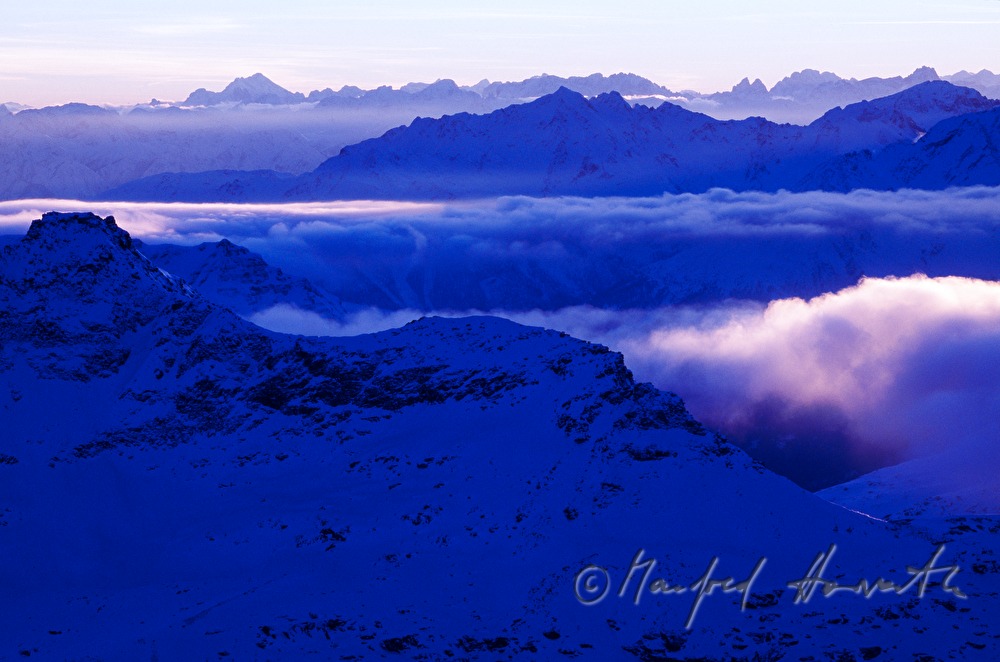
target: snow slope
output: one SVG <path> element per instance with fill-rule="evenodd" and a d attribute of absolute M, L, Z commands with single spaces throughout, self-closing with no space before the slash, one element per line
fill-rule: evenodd
<path fill-rule="evenodd" d="M 996 488 L 996 450 L 980 447 L 964 447 L 877 470 L 849 482 L 826 489 L 818 493 L 822 497 L 851 509 L 868 513 L 881 518 L 897 520 L 933 517 L 940 518 L 958 515 L 997 515 L 1000 511 L 1000 497 Z"/>
<path fill-rule="evenodd" d="M 844 191 L 860 187 L 894 190 L 909 188 L 936 190 L 952 187 L 980 185 L 996 186 L 1000 181 L 1000 110 L 994 109 L 946 119 L 933 126 L 927 133 L 915 142 L 895 144 L 878 153 L 865 150 L 844 155 L 825 164 L 803 180 L 802 187 Z"/>
<path fill-rule="evenodd" d="M 205 243 L 195 246 L 178 246 L 166 244 L 146 244 L 136 241 L 137 248 L 156 265 L 183 280 L 212 302 L 229 309 L 243 317 L 248 317 L 279 304 L 289 305 L 315 312 L 329 319 L 341 319 L 345 311 L 342 304 L 335 296 L 318 288 L 306 279 L 291 277 L 281 270 L 266 263 L 261 256 L 224 239 L 215 243 Z"/>
<path fill-rule="evenodd" d="M 1 655 L 64 659 L 345 657 L 464 658 L 719 659 L 790 656 L 995 659 L 998 574 L 979 571 L 996 530 L 945 532 L 949 547 L 941 563 L 973 569 L 951 582 L 969 595 L 965 601 L 932 584 L 927 595 L 835 596 L 796 606 L 786 582 L 802 576 L 817 553 L 838 544 L 828 577 L 890 576 L 905 580 L 905 567 L 928 559 L 937 545 L 907 530 L 833 506 L 772 475 L 692 420 L 677 397 L 634 382 L 619 355 L 561 334 L 490 318 L 425 319 L 398 330 L 337 341 L 266 333 L 205 300 L 149 262 L 112 220 L 84 214 L 47 214 L 0 257 L 0 389 L 5 429 L 0 496 Z M 639 547 L 658 559 L 657 573 L 683 584 L 696 582 L 714 555 L 721 557 L 717 577 L 749 575 L 760 556 L 768 558 L 742 613 L 736 595 L 709 595 L 687 631 L 691 596 L 645 594 L 638 605 L 614 595 L 588 608 L 574 596 L 574 576 L 591 563 L 620 581 Z"/>

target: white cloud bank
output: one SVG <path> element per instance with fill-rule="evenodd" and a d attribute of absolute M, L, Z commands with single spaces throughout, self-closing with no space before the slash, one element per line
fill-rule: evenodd
<path fill-rule="evenodd" d="M 624 340 L 620 346 L 641 374 L 684 395 L 693 410 L 707 422 L 732 432 L 750 434 L 762 426 L 789 434 L 806 434 L 801 427 L 823 422 L 810 419 L 821 412 L 834 413 L 857 453 L 901 453 L 906 456 L 927 454 L 959 443 L 997 442 L 996 414 L 1000 411 L 1000 283 L 955 277 L 935 278 L 916 276 L 902 279 L 866 279 L 851 288 L 807 300 L 787 299 L 773 302 L 761 311 L 741 311 L 719 325 L 665 328 Z"/>

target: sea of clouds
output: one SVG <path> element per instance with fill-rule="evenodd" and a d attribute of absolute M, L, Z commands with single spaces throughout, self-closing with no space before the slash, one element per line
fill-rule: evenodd
<path fill-rule="evenodd" d="M 80 209 L 115 215 L 120 225 L 145 241 L 191 244 L 226 237 L 256 251 L 281 267 L 335 287 L 348 272 L 386 290 L 384 300 L 362 301 L 344 319 L 332 320 L 284 304 L 256 313 L 251 320 L 273 330 L 320 335 L 354 335 L 398 326 L 423 315 L 491 314 L 558 330 L 620 350 L 637 377 L 680 394 L 698 419 L 722 431 L 779 470 L 813 488 L 894 461 L 960 451 L 971 459 L 1000 443 L 996 416 L 1000 409 L 1000 283 L 1000 191 L 988 187 L 939 192 L 737 193 L 726 191 L 642 199 L 504 199 L 448 204 L 369 202 L 275 205 L 89 204 L 60 201 L 0 202 L 0 233 L 17 234 L 44 211 Z M 691 302 L 612 306 L 578 284 L 619 274 L 587 263 L 619 257 L 622 262 L 682 239 L 700 247 L 689 261 L 688 280 L 704 280 L 716 273 L 762 273 L 764 282 L 798 259 L 804 266 L 851 249 L 846 259 L 864 263 L 827 278 L 788 280 L 769 298 L 702 297 Z M 506 282 L 518 286 L 547 279 L 573 293 L 560 300 L 522 297 L 529 305 L 435 305 L 424 281 L 425 299 L 390 287 L 418 271 L 425 282 L 436 268 L 440 278 L 460 274 L 524 272 Z M 712 264 L 712 250 L 738 264 Z"/>

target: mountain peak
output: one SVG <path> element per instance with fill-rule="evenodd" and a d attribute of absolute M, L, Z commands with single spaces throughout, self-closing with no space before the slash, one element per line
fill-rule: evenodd
<path fill-rule="evenodd" d="M 744 77 L 739 83 L 732 88 L 731 92 L 734 94 L 748 95 L 746 94 L 759 95 L 766 95 L 768 91 L 766 85 L 758 78 L 751 83 L 748 77 Z"/>
<path fill-rule="evenodd" d="M 813 124 L 820 125 L 831 121 L 842 122 L 848 117 L 856 133 L 863 126 L 874 122 L 889 123 L 898 127 L 909 126 L 908 130 L 914 132 L 896 137 L 901 140 L 912 140 L 939 122 L 949 117 L 988 110 L 997 106 L 998 102 L 990 100 L 974 89 L 960 86 L 941 80 L 928 80 L 891 95 L 869 101 L 864 101 L 828 111 Z"/>
<path fill-rule="evenodd" d="M 0 330 L 0 342 L 37 343 L 51 347 L 72 346 L 72 351 L 60 356 L 40 354 L 28 359 L 43 376 L 68 378 L 84 382 L 116 373 L 130 355 L 126 334 L 163 317 L 166 311 L 176 311 L 188 302 L 201 301 L 185 284 L 155 267 L 136 248 L 129 234 L 117 226 L 115 219 L 84 212 L 65 213 L 49 212 L 33 222 L 21 241 L 5 247 L 0 258 L 0 318 L 8 321 Z M 207 314 L 209 307 L 200 302 L 198 309 Z"/>
<path fill-rule="evenodd" d="M 564 85 L 560 85 L 552 94 L 553 97 L 575 98 L 580 97 L 582 98 L 583 95 L 579 93 L 572 90 Z"/>
<path fill-rule="evenodd" d="M 594 106 L 600 108 L 604 108 L 612 110 L 623 110 L 628 111 L 631 107 L 621 94 L 616 91 L 611 91 L 596 96 L 591 101 Z"/>
<path fill-rule="evenodd" d="M 200 248 L 214 251 L 219 254 L 229 257 L 240 256 L 247 256 L 252 255 L 250 250 L 240 245 L 233 243 L 228 239 L 224 238 L 219 241 L 214 243 L 206 243 L 201 245 Z"/>
<path fill-rule="evenodd" d="M 233 80 L 224 90 L 224 92 L 240 89 L 245 90 L 252 90 L 256 92 L 273 92 L 290 93 L 286 89 L 275 83 L 260 72 L 244 78 L 240 77 Z"/>
<path fill-rule="evenodd" d="M 102 217 L 88 212 L 50 212 L 33 221 L 21 242 L 5 247 L 3 259 L 19 261 L 26 270 L 7 272 L 7 285 L 19 282 L 29 290 L 40 291 L 65 281 L 65 272 L 79 273 L 77 281 L 85 286 L 77 293 L 78 301 L 104 299 L 111 300 L 124 298 L 128 292 L 142 292 L 135 301 L 148 300 L 152 291 L 191 294 L 184 285 L 151 264 L 138 249 L 128 232 L 118 226 L 113 216 Z M 0 259 L 0 280 L 4 279 L 4 263 Z"/>
<path fill-rule="evenodd" d="M 567 106 L 574 107 L 584 106 L 588 103 L 586 97 L 578 92 L 572 90 L 565 86 L 561 86 L 553 92 L 542 96 L 524 105 L 525 108 L 546 109 L 556 109 Z"/>
<path fill-rule="evenodd" d="M 918 67 L 910 76 L 906 78 L 914 80 L 927 81 L 938 80 L 940 77 L 934 68 L 926 66 Z"/>
<path fill-rule="evenodd" d="M 263 74 L 258 72 L 248 77 L 238 77 L 231 82 L 220 92 L 213 92 L 200 88 L 191 94 L 181 105 L 202 105 L 207 106 L 223 103 L 240 103 L 285 104 L 305 101 L 305 96 L 300 93 L 294 93 L 273 82 Z"/>
<path fill-rule="evenodd" d="M 72 212 L 66 213 L 53 211 L 43 214 L 41 219 L 33 220 L 25 237 L 27 241 L 58 244 L 77 243 L 87 239 L 101 241 L 111 240 L 116 245 L 127 250 L 133 248 L 132 239 L 127 232 L 118 227 L 114 217 L 110 216 L 104 218 L 89 212 Z"/>

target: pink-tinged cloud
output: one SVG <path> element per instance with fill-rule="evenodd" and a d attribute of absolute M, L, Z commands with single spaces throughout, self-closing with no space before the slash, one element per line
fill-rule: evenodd
<path fill-rule="evenodd" d="M 749 444 L 763 447 L 763 456 L 794 443 L 809 444 L 812 452 L 825 442 L 849 450 L 858 468 L 965 446 L 978 449 L 1000 443 L 995 414 L 1000 410 L 1000 283 L 957 277 L 933 278 L 915 276 L 907 278 L 864 279 L 856 286 L 808 300 L 794 298 L 775 301 L 758 311 L 743 309 L 721 323 L 666 328 L 622 341 L 620 347 L 639 374 L 682 394 L 697 417 Z"/>

